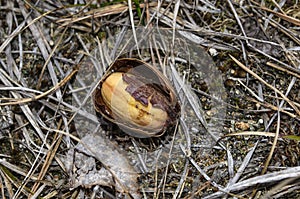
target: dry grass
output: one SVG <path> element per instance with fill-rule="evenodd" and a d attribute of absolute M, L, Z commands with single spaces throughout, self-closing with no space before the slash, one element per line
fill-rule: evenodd
<path fill-rule="evenodd" d="M 226 196 L 230 198 L 300 198 L 300 192 L 300 80 L 300 9 L 298 1 L 205 1 L 167 1 L 146 3 L 142 1 L 63 1 L 0 1 L 0 191 L 0 198 L 174 198 L 220 198 Z M 109 64 L 119 56 L 138 57 L 161 67 L 162 71 L 169 77 L 178 93 L 182 107 L 182 116 L 176 131 L 157 139 L 134 139 L 114 130 L 102 130 L 91 107 L 90 95 L 97 82 Z M 146 48 L 139 42 L 147 33 L 141 31 L 140 27 L 147 27 L 146 31 L 160 30 L 146 42 L 150 47 Z M 215 64 L 210 63 L 209 53 Z"/>

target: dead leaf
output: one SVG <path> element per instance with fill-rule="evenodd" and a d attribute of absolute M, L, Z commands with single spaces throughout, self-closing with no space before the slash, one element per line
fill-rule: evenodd
<path fill-rule="evenodd" d="M 82 167 L 77 171 L 81 174 L 75 179 L 71 179 L 75 182 L 74 186 L 85 186 L 95 185 L 95 183 L 99 183 L 99 185 L 110 186 L 113 181 L 116 191 L 120 193 L 125 194 L 125 198 L 141 198 L 138 188 L 137 179 L 138 175 L 134 168 L 130 165 L 126 156 L 122 154 L 118 148 L 113 142 L 101 136 L 97 135 L 86 135 L 76 147 L 76 150 L 89 156 L 87 159 L 79 153 L 77 153 L 77 157 L 75 157 L 75 162 L 72 164 L 75 166 L 70 166 L 70 162 L 69 160 L 68 170 L 70 171 L 74 167 Z M 99 160 L 103 165 L 106 170 L 106 173 L 100 170 L 95 172 L 95 159 Z M 103 183 L 104 179 L 105 181 L 110 183 Z M 83 177 L 85 173 L 86 177 Z M 89 159 L 92 158 L 93 160 Z"/>

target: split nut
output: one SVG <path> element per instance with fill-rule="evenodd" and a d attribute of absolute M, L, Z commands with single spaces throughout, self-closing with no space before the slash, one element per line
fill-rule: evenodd
<path fill-rule="evenodd" d="M 112 123 L 118 125 L 121 130 L 132 136 L 141 138 L 159 136 L 163 134 L 177 123 L 180 113 L 180 106 L 176 95 L 168 79 L 155 67 L 141 60 L 130 58 L 121 58 L 113 62 L 99 82 L 93 94 L 94 107 L 98 115 Z"/>

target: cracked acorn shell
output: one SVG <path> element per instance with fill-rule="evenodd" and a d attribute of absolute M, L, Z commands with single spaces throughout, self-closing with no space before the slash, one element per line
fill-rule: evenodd
<path fill-rule="evenodd" d="M 152 137 L 157 137 L 163 134 L 177 123 L 178 118 L 180 114 L 180 106 L 176 95 L 168 79 L 155 67 L 143 61 L 132 58 L 121 58 L 113 62 L 101 79 L 93 93 L 94 108 L 98 116 L 102 117 L 106 120 L 115 124 L 124 132 L 132 136 L 141 138 Z"/>

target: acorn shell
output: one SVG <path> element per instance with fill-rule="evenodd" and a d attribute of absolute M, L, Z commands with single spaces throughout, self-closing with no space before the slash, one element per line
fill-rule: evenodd
<path fill-rule="evenodd" d="M 99 82 L 93 93 L 93 99 L 95 111 L 106 120 L 117 125 L 124 132 L 132 136 L 141 138 L 152 137 L 157 137 L 163 134 L 177 123 L 178 118 L 180 114 L 180 106 L 176 95 L 168 79 L 155 67 L 143 61 L 132 58 L 121 58 L 112 63 Z"/>

